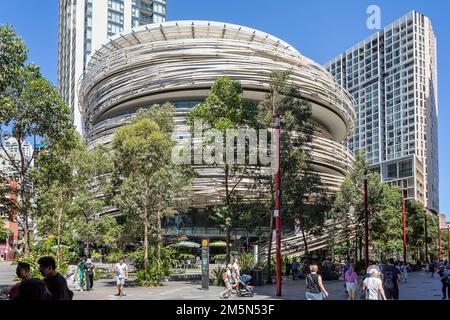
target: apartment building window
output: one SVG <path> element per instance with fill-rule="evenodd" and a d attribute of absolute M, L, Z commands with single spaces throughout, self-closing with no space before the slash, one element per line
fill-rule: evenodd
<path fill-rule="evenodd" d="M 118 13 L 113 11 L 108 11 L 108 19 L 111 23 L 112 22 L 119 24 L 123 24 L 124 21 L 124 17 L 122 13 Z"/>
<path fill-rule="evenodd" d="M 112 10 L 118 11 L 119 12 L 123 12 L 124 10 L 124 5 L 123 0 L 108 0 L 108 8 Z"/>

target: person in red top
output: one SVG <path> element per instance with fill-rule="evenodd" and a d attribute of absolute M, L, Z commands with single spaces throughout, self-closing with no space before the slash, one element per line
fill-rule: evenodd
<path fill-rule="evenodd" d="M 9 299 L 12 300 L 18 297 L 19 295 L 19 287 L 21 283 L 25 280 L 30 279 L 29 273 L 30 271 L 30 265 L 27 263 L 23 262 L 19 262 L 16 269 L 16 273 L 17 277 L 21 279 L 22 281 L 17 283 L 9 290 L 8 295 Z"/>

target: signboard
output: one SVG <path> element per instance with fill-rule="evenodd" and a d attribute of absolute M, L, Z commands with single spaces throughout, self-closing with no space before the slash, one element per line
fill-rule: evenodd
<path fill-rule="evenodd" d="M 205 290 L 209 290 L 209 240 L 207 239 L 203 239 L 202 242 L 202 289 Z"/>

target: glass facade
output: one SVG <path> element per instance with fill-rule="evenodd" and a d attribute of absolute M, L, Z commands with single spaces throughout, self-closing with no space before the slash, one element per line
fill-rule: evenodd
<path fill-rule="evenodd" d="M 431 209 L 438 211 L 437 115 L 436 84 L 435 37 L 429 19 L 419 13 L 412 11 L 375 34 L 334 59 L 325 66 L 338 82 L 352 94 L 355 99 L 358 119 L 354 134 L 346 141 L 351 151 L 363 150 L 373 168 L 377 168 L 385 181 L 407 189 L 408 195 L 420 199 Z M 415 179 L 415 183 L 410 182 Z"/>

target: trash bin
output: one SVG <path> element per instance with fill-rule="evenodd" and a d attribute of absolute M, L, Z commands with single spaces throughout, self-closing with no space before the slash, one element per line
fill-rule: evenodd
<path fill-rule="evenodd" d="M 253 281 L 253 285 L 255 286 L 259 286 L 263 285 L 263 270 L 261 269 L 255 269 L 252 273 Z"/>

